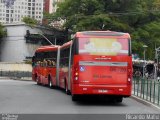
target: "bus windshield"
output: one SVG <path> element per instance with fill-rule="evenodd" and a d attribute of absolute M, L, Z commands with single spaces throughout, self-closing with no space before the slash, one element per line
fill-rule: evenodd
<path fill-rule="evenodd" d="M 90 38 L 80 38 L 78 39 L 79 47 L 79 54 L 94 55 L 107 55 L 111 56 L 122 55 L 129 55 L 129 39 L 127 38 L 94 38 L 88 37 Z"/>

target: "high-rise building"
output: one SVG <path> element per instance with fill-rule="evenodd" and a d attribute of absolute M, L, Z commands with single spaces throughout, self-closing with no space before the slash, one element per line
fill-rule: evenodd
<path fill-rule="evenodd" d="M 53 0 L 44 0 L 44 11 L 47 13 L 53 13 Z"/>
<path fill-rule="evenodd" d="M 41 22 L 42 22 L 43 14 L 43 6 L 44 0 L 0 0 L 0 22 L 3 23 L 14 23 L 21 22 L 24 16 L 25 17 L 30 17 L 35 19 Z"/>
<path fill-rule="evenodd" d="M 58 7 L 58 3 L 64 2 L 66 0 L 44 0 L 44 12 L 49 13 L 53 13 L 53 15 L 56 11 Z M 48 19 L 44 18 L 43 20 L 43 24 L 48 24 L 53 27 L 60 29 L 64 23 L 65 20 L 54 21 L 52 22 L 51 20 L 49 24 Z"/>
<path fill-rule="evenodd" d="M 65 0 L 44 0 L 44 11 L 48 13 L 55 13 L 58 7 L 57 4 L 64 1 Z"/>

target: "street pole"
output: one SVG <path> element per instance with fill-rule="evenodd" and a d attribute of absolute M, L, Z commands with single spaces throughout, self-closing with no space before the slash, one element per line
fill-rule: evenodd
<path fill-rule="evenodd" d="M 146 49 L 145 48 L 149 47 L 145 45 L 143 45 L 144 51 L 144 58 L 143 71 L 143 79 L 145 76 L 145 72 L 146 60 L 145 61 L 146 54 L 145 56 Z"/>
<path fill-rule="evenodd" d="M 145 48 L 144 50 L 144 58 L 143 71 L 143 79 L 145 75 L 145 68 L 146 64 L 145 59 Z"/>
<path fill-rule="evenodd" d="M 48 42 L 52 45 L 53 45 L 55 45 L 51 43 L 53 42 L 50 42 L 50 40 L 42 34 L 41 33 L 37 33 L 44 37 L 47 41 Z"/>
<path fill-rule="evenodd" d="M 55 36 L 55 46 L 57 44 L 57 40 Z"/>

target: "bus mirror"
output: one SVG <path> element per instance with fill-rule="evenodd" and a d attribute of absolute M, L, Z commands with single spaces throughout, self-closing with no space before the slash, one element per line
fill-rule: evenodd
<path fill-rule="evenodd" d="M 35 56 L 32 57 L 32 62 L 35 62 Z"/>
<path fill-rule="evenodd" d="M 32 59 L 32 67 L 35 66 L 35 56 L 33 56 Z"/>

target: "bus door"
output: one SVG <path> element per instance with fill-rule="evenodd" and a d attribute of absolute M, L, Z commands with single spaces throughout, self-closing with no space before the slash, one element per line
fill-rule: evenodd
<path fill-rule="evenodd" d="M 41 69 L 41 76 L 42 84 L 47 85 L 48 83 L 48 75 L 47 62 L 48 61 L 44 60 L 43 61 Z"/>

